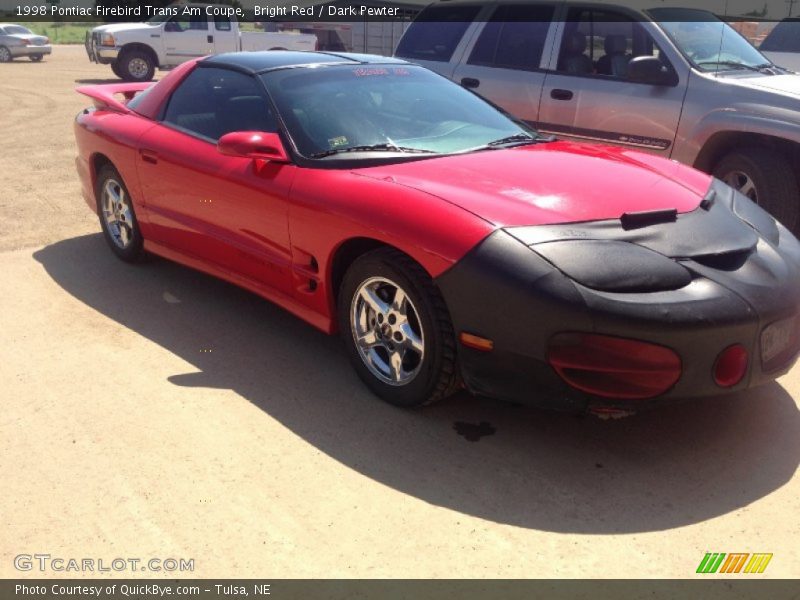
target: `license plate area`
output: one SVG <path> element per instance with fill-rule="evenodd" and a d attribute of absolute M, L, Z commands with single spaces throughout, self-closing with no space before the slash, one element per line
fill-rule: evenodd
<path fill-rule="evenodd" d="M 762 332 L 760 341 L 762 365 L 763 371 L 770 371 L 781 368 L 798 353 L 798 340 L 800 336 L 799 326 L 797 316 L 777 321 L 765 327 Z"/>

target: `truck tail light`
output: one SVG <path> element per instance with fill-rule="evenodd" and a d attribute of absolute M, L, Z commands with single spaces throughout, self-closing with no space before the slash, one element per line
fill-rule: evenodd
<path fill-rule="evenodd" d="M 572 387 L 597 396 L 620 399 L 643 399 L 655 397 L 671 389 L 681 376 L 682 368 L 679 356 L 672 350 L 666 347 L 637 340 L 585 333 L 560 333 L 551 338 L 548 348 L 547 360 L 562 379 Z"/>

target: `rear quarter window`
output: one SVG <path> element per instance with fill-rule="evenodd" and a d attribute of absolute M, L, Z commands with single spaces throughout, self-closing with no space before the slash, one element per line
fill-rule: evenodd
<path fill-rule="evenodd" d="M 443 62 L 449 62 L 458 44 L 470 23 L 474 20 L 480 10 L 480 6 L 448 6 L 436 5 L 423 10 L 407 31 L 401 40 L 396 51 L 396 56 L 413 60 L 423 60 Z"/>
<path fill-rule="evenodd" d="M 784 20 L 777 25 L 761 44 L 760 50 L 770 52 L 800 52 L 800 19 Z"/>

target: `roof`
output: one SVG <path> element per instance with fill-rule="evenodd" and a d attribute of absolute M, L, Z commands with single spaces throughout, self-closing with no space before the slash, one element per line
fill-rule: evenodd
<path fill-rule="evenodd" d="M 408 64 L 403 60 L 375 55 L 351 53 L 313 52 L 270 50 L 272 51 L 224 53 L 214 56 L 202 61 L 198 65 L 225 67 L 231 68 L 251 74 L 260 73 L 274 69 L 289 67 L 312 66 L 326 64 Z"/>

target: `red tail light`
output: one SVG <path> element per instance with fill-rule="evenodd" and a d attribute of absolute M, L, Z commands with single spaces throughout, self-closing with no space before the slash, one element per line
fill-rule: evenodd
<path fill-rule="evenodd" d="M 575 388 L 597 396 L 621 399 L 645 399 L 660 395 L 672 388 L 680 377 L 682 370 L 680 358 L 674 351 L 666 347 L 636 340 L 584 333 L 562 333 L 554 336 L 550 341 L 548 349 L 548 362 L 565 382 Z"/>
<path fill-rule="evenodd" d="M 719 354 L 715 363 L 713 372 L 715 384 L 725 388 L 734 386 L 740 382 L 746 374 L 749 360 L 747 351 L 741 344 L 735 344 L 725 349 Z"/>

